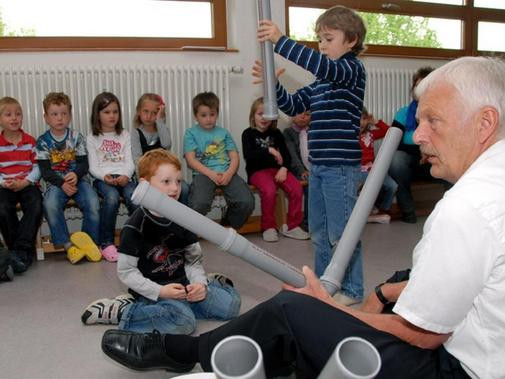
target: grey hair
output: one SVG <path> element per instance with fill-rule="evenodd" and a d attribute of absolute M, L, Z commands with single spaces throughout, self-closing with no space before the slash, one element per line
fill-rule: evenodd
<path fill-rule="evenodd" d="M 487 105 L 495 108 L 499 115 L 499 132 L 502 139 L 505 135 L 505 61 L 499 58 L 483 57 L 461 57 L 450 62 L 433 71 L 419 83 L 415 90 L 415 94 L 419 98 L 425 90 L 437 83 L 443 82 L 451 84 L 458 92 L 460 96 L 467 116 Z"/>

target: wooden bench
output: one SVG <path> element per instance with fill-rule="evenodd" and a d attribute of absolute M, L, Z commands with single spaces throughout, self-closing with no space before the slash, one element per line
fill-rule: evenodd
<path fill-rule="evenodd" d="M 414 202 L 417 217 L 424 217 L 430 214 L 438 201 L 442 198 L 446 190 L 445 186 L 441 181 L 429 180 L 417 180 L 411 183 L 411 190 Z M 395 202 L 391 209 L 391 216 L 392 220 L 401 219 L 402 213 L 397 204 Z"/>
<path fill-rule="evenodd" d="M 51 253 L 64 251 L 62 249 L 54 246 L 51 242 L 50 235 L 42 235 L 42 225 L 41 226 L 37 234 L 36 246 L 37 248 L 37 260 L 43 260 L 46 253 Z M 286 224 L 287 216 L 286 198 L 284 192 L 280 189 L 277 190 L 276 207 L 275 212 L 277 225 L 281 228 L 281 225 Z M 254 216 L 250 216 L 246 223 L 237 231 L 241 234 L 261 232 L 261 215 Z M 65 209 L 66 214 L 65 217 L 67 221 L 81 219 L 82 215 L 75 201 L 71 199 L 67 203 Z M 116 245 L 119 245 L 119 235 L 120 229 L 116 229 Z M 222 190 L 218 188 L 215 192 L 215 196 L 223 196 Z M 124 200 L 121 198 L 120 215 L 124 215 L 125 213 L 121 211 L 121 207 L 124 207 Z M 258 192 L 256 187 L 249 185 L 250 189 L 254 193 Z M 307 181 L 302 181 L 301 183 L 303 187 L 307 186 Z M 47 225 L 47 221 L 43 219 L 42 223 L 43 225 Z"/>

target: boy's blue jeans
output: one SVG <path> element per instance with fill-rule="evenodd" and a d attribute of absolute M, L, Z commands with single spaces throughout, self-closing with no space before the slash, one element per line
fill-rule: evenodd
<path fill-rule="evenodd" d="M 194 332 L 196 328 L 196 319 L 205 319 L 228 320 L 238 316 L 241 304 L 240 296 L 235 288 L 227 285 L 221 285 L 217 280 L 213 280 L 208 285 L 208 290 L 206 298 L 202 301 L 193 303 L 188 302 L 184 300 L 164 299 L 153 301 L 143 297 L 139 298 L 132 304 L 127 306 L 122 315 L 119 325 L 119 329 L 143 333 L 151 332 L 156 329 L 162 333 L 179 334 L 190 334 Z"/>
<path fill-rule="evenodd" d="M 352 166 L 329 166 L 312 164 L 309 177 L 309 228 L 313 245 L 315 249 L 315 273 L 318 277 L 322 276 L 333 255 L 333 248 L 337 245 L 356 202 L 360 169 L 360 165 Z M 358 242 L 348 266 L 341 284 L 341 290 L 346 296 L 359 299 L 363 298 L 363 280 L 361 242 Z"/>
<path fill-rule="evenodd" d="M 50 229 L 52 242 L 56 245 L 61 245 L 70 242 L 69 233 L 64 213 L 65 207 L 70 198 L 74 199 L 83 215 L 82 231 L 86 233 L 97 243 L 99 236 L 99 227 L 100 223 L 99 210 L 100 206 L 98 196 L 88 181 L 80 180 L 77 185 L 77 192 L 71 197 L 67 196 L 61 188 L 50 184 L 44 194 L 43 203 L 44 215 L 48 223 Z"/>
<path fill-rule="evenodd" d="M 120 196 L 122 196 L 125 202 L 129 215 L 131 215 L 137 206 L 131 202 L 131 197 L 136 187 L 136 182 L 130 181 L 125 187 L 108 185 L 104 181 L 96 179 L 93 184 L 102 200 L 100 211 L 100 222 L 99 245 L 103 247 L 114 244 L 115 229 L 117 216 L 120 204 Z"/>

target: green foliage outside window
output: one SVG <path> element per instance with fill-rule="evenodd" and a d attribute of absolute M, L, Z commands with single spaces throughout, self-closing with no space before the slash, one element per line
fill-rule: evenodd
<path fill-rule="evenodd" d="M 359 12 L 367 26 L 367 35 L 365 41 L 366 44 L 401 46 L 439 48 L 443 46 L 437 39 L 436 31 L 428 27 L 429 19 L 420 17 Z M 297 40 L 308 41 L 317 41 L 317 37 L 314 32 L 314 22 L 302 33 L 292 34 L 290 37 Z"/>

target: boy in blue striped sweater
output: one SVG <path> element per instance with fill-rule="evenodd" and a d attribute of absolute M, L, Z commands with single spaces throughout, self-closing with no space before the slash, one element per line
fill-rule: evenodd
<path fill-rule="evenodd" d="M 290 94 L 277 82 L 277 99 L 279 108 L 285 113 L 292 116 L 305 111 L 311 111 L 311 119 L 308 137 L 309 161 L 311 165 L 309 177 L 309 228 L 315 249 L 315 272 L 319 277 L 323 274 L 332 257 L 334 247 L 338 243 L 356 201 L 361 155 L 359 140 L 360 120 L 365 88 L 366 76 L 364 65 L 356 56 L 364 50 L 364 41 L 366 29 L 360 16 L 352 10 L 342 6 L 336 6 L 327 10 L 317 19 L 315 29 L 319 39 L 319 52 L 297 43 L 282 34 L 277 26 L 271 20 L 263 20 L 259 22 L 258 35 L 259 41 L 270 41 L 275 44 L 275 52 L 309 71 L 316 77 L 316 81 Z M 341 291 L 336 296 L 337 301 L 347 305 L 360 302 L 363 296 L 363 282 L 361 244 L 356 247 L 342 282 Z M 252 73 L 260 77 L 262 68 L 260 62 L 256 62 Z"/>

